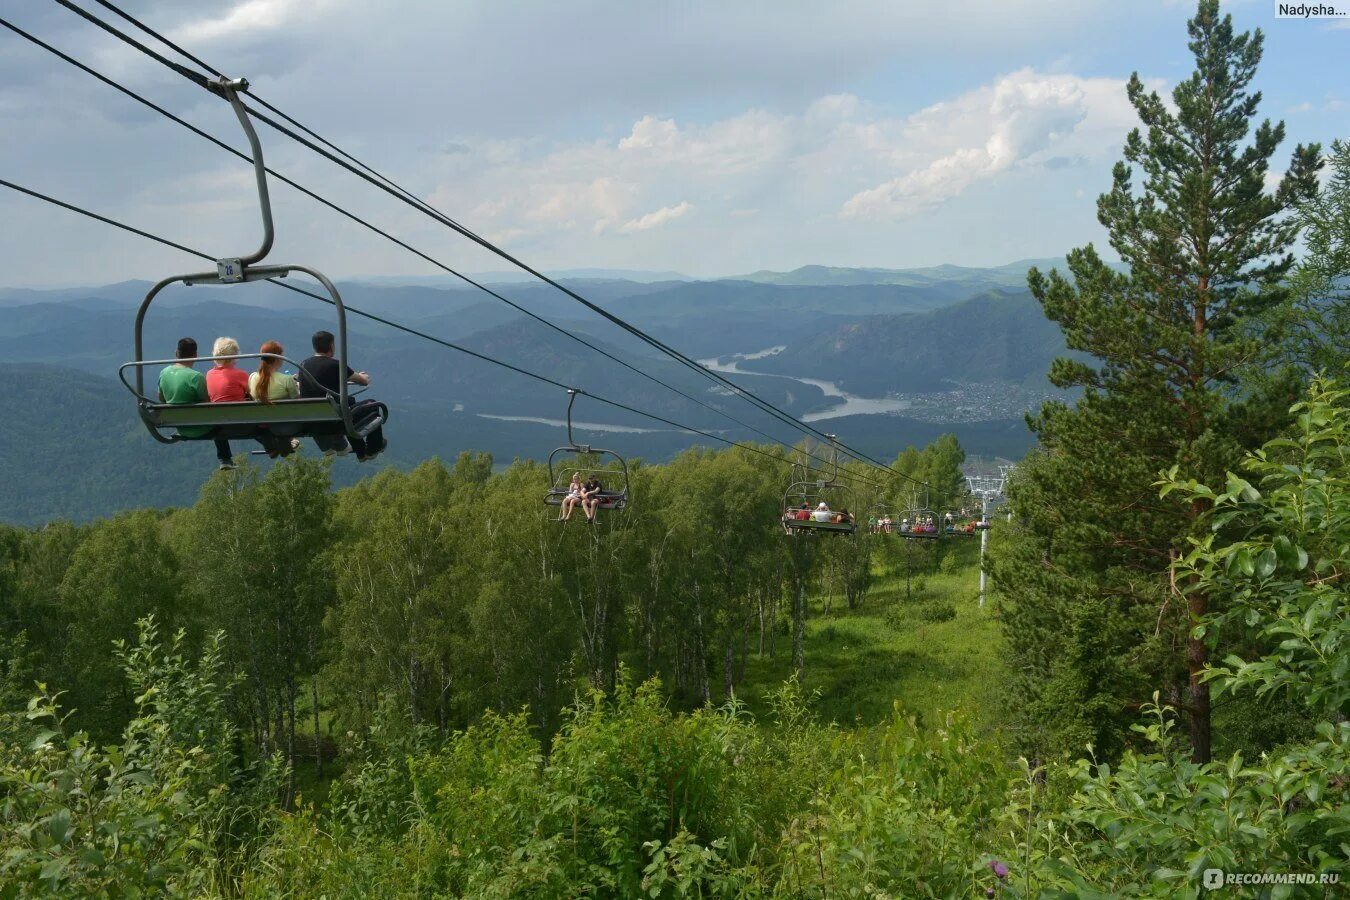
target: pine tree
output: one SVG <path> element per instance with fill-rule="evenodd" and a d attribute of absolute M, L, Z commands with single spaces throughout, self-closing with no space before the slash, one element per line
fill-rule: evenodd
<path fill-rule="evenodd" d="M 1009 639 L 1024 713 L 1057 729 L 1060 741 L 1090 741 L 1109 750 L 1131 709 L 1159 687 L 1189 716 L 1193 755 L 1203 761 L 1210 755 L 1209 690 L 1200 678 L 1209 650 L 1190 628 L 1208 609 L 1205 595 L 1168 582 L 1168 564 L 1184 547 L 1204 506 L 1158 498 L 1158 473 L 1175 465 L 1190 477 L 1212 481 L 1269 433 L 1253 433 L 1237 381 L 1245 369 L 1262 363 L 1266 347 L 1255 328 L 1258 318 L 1283 301 L 1298 227 L 1288 210 L 1315 192 L 1319 148 L 1298 146 L 1278 189 L 1265 188 L 1269 162 L 1284 138 L 1284 126 L 1264 121 L 1251 129 L 1262 95 L 1249 89 L 1262 53 L 1262 33 L 1236 33 L 1216 0 L 1203 0 L 1188 27 L 1196 68 L 1172 93 L 1172 108 L 1133 75 L 1126 91 L 1144 127 L 1130 132 L 1110 190 L 1098 200 L 1098 216 L 1127 271 L 1106 264 L 1091 245 L 1068 254 L 1069 274 L 1029 272 L 1029 288 L 1078 356 L 1055 360 L 1049 376 L 1058 387 L 1083 389 L 1076 407 L 1051 402 L 1029 421 L 1043 448 L 1022 467 L 1011 496 L 1022 530 L 999 543 L 994 569 L 1001 580 Z"/>

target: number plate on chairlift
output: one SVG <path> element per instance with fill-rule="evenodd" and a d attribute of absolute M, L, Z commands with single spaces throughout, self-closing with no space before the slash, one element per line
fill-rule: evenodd
<path fill-rule="evenodd" d="M 244 281 L 244 266 L 239 258 L 217 260 L 217 264 L 219 281 L 224 284 L 237 283 Z"/>

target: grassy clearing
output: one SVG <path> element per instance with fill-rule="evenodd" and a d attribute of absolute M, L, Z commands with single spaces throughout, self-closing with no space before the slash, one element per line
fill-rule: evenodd
<path fill-rule="evenodd" d="M 807 629 L 805 686 L 820 693 L 816 708 L 823 718 L 845 725 L 869 725 L 888 718 L 896 706 L 927 721 L 957 708 L 987 729 L 1001 722 L 999 632 L 990 610 L 978 607 L 978 542 L 952 538 L 939 549 L 912 552 L 913 576 L 907 599 L 903 542 L 896 537 L 876 565 L 873 584 L 858 609 L 848 610 L 836 597 L 827 613 L 823 598 L 813 598 Z M 767 714 L 767 693 L 791 675 L 790 636 L 779 634 L 775 656 L 751 657 L 742 698 L 756 715 Z M 927 551 L 953 557 L 937 571 L 934 557 L 920 558 Z"/>

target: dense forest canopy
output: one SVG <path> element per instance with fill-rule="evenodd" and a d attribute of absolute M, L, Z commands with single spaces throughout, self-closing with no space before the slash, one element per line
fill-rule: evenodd
<path fill-rule="evenodd" d="M 828 478 L 806 448 L 689 449 L 663 465 L 631 464 L 629 508 L 563 524 L 541 501 L 547 474 L 533 461 L 498 467 L 482 452 L 390 470 L 334 491 L 331 461 L 300 458 L 213 474 L 191 507 L 138 510 L 88 524 L 0 530 L 0 896 L 402 897 L 1196 897 L 1216 886 L 1232 896 L 1333 896 L 1349 877 L 1350 607 L 1350 142 L 1293 148 L 1281 178 L 1269 178 L 1284 129 L 1257 119 L 1261 33 L 1240 33 L 1214 0 L 1202 0 L 1188 26 L 1195 71 L 1165 100 L 1132 78 L 1127 91 L 1140 120 L 1097 208 L 1122 268 L 1087 246 L 1069 253 L 1066 272 L 1030 270 L 1029 290 L 1074 355 L 1054 361 L 1049 378 L 1082 394 L 1078 403 L 1049 402 L 1028 419 L 1039 445 L 1015 470 L 987 543 L 954 534 L 922 540 L 860 527 L 855 534 L 788 536 L 779 520 L 787 483 Z M 961 444 L 951 435 L 896 453 L 888 470 L 845 464 L 840 498 L 862 522 L 883 512 L 971 512 Z M 976 600 L 979 565 L 992 579 L 990 603 Z"/>

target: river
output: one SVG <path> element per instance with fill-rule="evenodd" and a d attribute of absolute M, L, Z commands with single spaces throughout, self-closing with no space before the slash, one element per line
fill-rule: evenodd
<path fill-rule="evenodd" d="M 750 353 L 731 355 L 731 362 L 721 362 L 725 357 L 697 360 L 700 364 L 712 371 L 728 374 L 745 374 L 785 378 L 819 388 L 827 398 L 838 399 L 838 403 L 825 409 L 801 416 L 803 422 L 813 422 L 853 415 L 876 414 L 888 414 L 908 409 L 911 405 L 909 400 L 890 398 L 863 398 L 841 390 L 836 383 L 830 381 L 740 369 L 739 362 L 767 358 L 782 352 L 786 347 L 781 345 Z"/>

